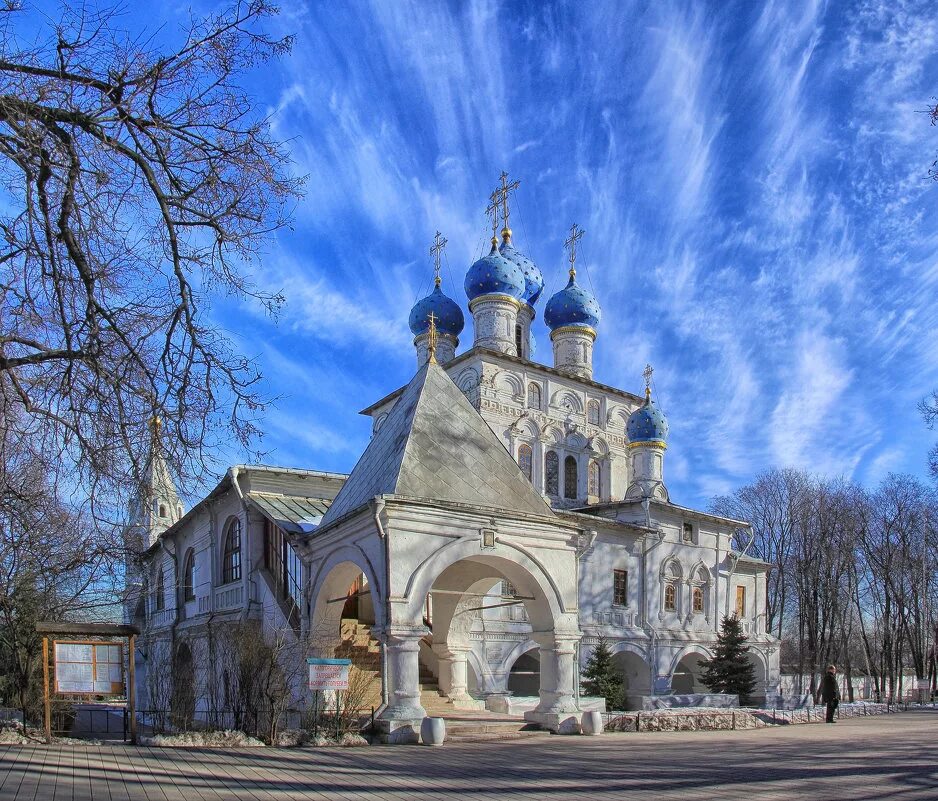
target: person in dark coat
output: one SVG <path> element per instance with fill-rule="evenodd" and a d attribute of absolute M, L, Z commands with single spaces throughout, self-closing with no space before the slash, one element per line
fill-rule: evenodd
<path fill-rule="evenodd" d="M 821 699 L 826 705 L 826 723 L 835 723 L 834 716 L 836 710 L 839 704 L 840 696 L 838 683 L 836 675 L 836 668 L 833 664 L 827 667 L 827 671 L 823 678 L 821 688 Z"/>

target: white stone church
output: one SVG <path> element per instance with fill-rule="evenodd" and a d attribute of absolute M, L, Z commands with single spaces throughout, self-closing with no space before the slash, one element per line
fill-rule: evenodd
<path fill-rule="evenodd" d="M 145 630 L 138 669 L 139 708 L 148 709 L 146 643 L 171 642 L 178 651 L 199 640 L 210 622 L 254 619 L 304 645 L 311 655 L 364 652 L 381 655 L 374 663 L 379 722 L 393 740 L 412 737 L 427 709 L 484 709 L 515 714 L 555 731 L 577 730 L 581 708 L 596 702 L 580 696 L 578 670 L 601 635 L 606 638 L 625 677 L 629 708 L 649 708 L 661 703 L 690 703 L 703 688 L 697 661 L 711 655 L 722 616 L 736 613 L 749 637 L 759 700 L 774 699 L 779 681 L 779 642 L 765 631 L 766 564 L 734 550 L 733 542 L 746 540 L 749 524 L 681 506 L 671 499 L 664 478 L 669 423 L 653 399 L 647 374 L 644 397 L 593 380 L 592 359 L 602 317 L 598 301 L 576 278 L 574 227 L 568 284 L 547 301 L 543 316 L 554 348 L 551 366 L 531 359 L 531 331 L 545 281 L 536 265 L 513 246 L 505 192 L 493 206 L 502 210 L 503 227 L 488 253 L 470 266 L 464 283 L 473 325 L 472 347 L 458 354 L 464 322 L 460 306 L 444 294 L 438 272 L 434 291 L 416 304 L 410 316 L 418 367 L 411 381 L 362 410 L 374 421 L 371 441 L 349 475 L 267 466 L 233 466 L 211 493 L 185 512 L 157 448 L 151 458 L 153 500 L 140 507 L 135 530 L 145 537 L 142 575 L 131 588 L 127 615 Z"/>

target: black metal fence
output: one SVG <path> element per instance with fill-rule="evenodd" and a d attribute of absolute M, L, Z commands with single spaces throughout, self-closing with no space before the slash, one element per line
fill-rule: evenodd
<path fill-rule="evenodd" d="M 238 731 L 268 743 L 278 735 L 286 731 L 300 731 L 311 735 L 338 738 L 347 733 L 367 733 L 374 727 L 375 707 L 341 709 L 338 715 L 334 709 L 318 709 L 314 708 L 277 710 L 260 709 L 240 710 L 225 709 L 219 710 L 199 710 L 185 714 L 169 709 L 137 709 L 138 734 L 145 736 L 176 734 L 191 732 Z"/>

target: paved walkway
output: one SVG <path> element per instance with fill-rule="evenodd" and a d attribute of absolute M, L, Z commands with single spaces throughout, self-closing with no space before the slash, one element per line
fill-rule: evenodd
<path fill-rule="evenodd" d="M 938 799 L 938 712 L 917 711 L 842 721 L 833 726 L 818 724 L 745 731 L 563 737 L 425 748 L 420 746 L 306 750 L 250 749 L 227 751 L 143 748 L 124 746 L 0 747 L 0 798 L 4 801 L 117 801 L 121 799 L 172 801 L 239 799 L 399 799 L 461 798 L 502 800 L 518 798 L 547 799 L 747 799 Z"/>

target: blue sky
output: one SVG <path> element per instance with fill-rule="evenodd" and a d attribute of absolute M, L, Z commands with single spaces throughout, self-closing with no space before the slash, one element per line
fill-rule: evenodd
<path fill-rule="evenodd" d="M 930 3 L 702 2 L 347 2 L 287 3 L 275 27 L 297 35 L 292 55 L 252 78 L 252 90 L 290 146 L 298 173 L 308 175 L 307 194 L 296 210 L 295 225 L 273 244 L 258 277 L 269 287 L 283 289 L 289 301 L 276 325 L 251 306 L 219 302 L 212 313 L 264 370 L 267 391 L 280 397 L 265 419 L 267 463 L 340 471 L 350 470 L 367 442 L 370 423 L 355 412 L 410 379 L 416 363 L 407 324 L 408 310 L 432 285 L 428 246 L 437 228 L 449 239 L 443 288 L 464 306 L 463 273 L 488 245 L 484 204 L 502 168 L 521 180 L 512 218 L 516 244 L 540 265 L 548 282 L 535 327 L 539 358 L 549 360 L 550 346 L 542 316 L 545 299 L 564 284 L 563 235 L 574 220 L 586 230 L 578 262 L 604 310 L 594 357 L 596 380 L 640 392 L 645 362 L 654 364 L 657 393 L 672 425 L 666 476 L 674 501 L 701 506 L 772 466 L 795 466 L 873 484 L 891 470 L 923 475 L 931 435 L 916 412 L 916 403 L 938 384 L 936 191 L 926 174 L 938 148 L 938 132 L 921 112 L 938 90 L 938 21 Z M 167 20 L 183 7 L 164 5 Z"/>

